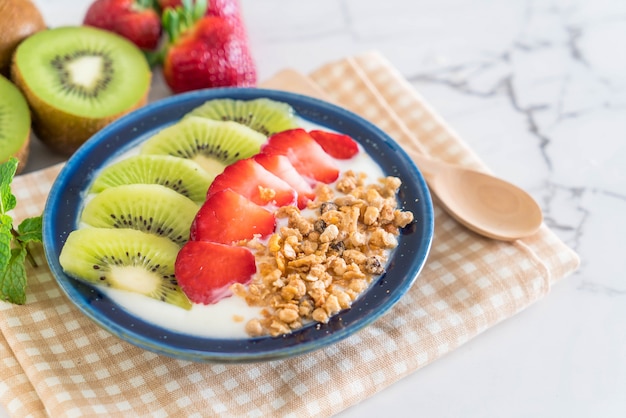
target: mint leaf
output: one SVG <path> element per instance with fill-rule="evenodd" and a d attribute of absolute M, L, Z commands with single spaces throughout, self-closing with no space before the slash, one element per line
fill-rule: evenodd
<path fill-rule="evenodd" d="M 16 158 L 10 158 L 7 162 L 0 164 L 0 214 L 4 214 L 16 207 L 16 197 L 12 194 L 10 186 L 17 169 L 18 161 Z"/>
<path fill-rule="evenodd" d="M 12 158 L 7 162 L 0 164 L 0 301 L 6 301 L 17 304 L 23 304 L 26 300 L 26 291 L 27 279 L 25 265 L 25 261 L 27 257 L 36 268 L 34 257 L 28 252 L 28 243 L 42 241 L 42 221 L 41 216 L 30 218 L 23 220 L 16 231 L 13 226 L 13 218 L 7 213 L 16 207 L 17 201 L 11 190 L 11 185 L 17 169 L 18 159 Z"/>
<path fill-rule="evenodd" d="M 35 217 L 24 219 L 17 229 L 19 234 L 17 238 L 21 243 L 27 244 L 30 242 L 42 242 L 42 216 L 37 216 L 39 217 Z"/>
<path fill-rule="evenodd" d="M 12 218 L 9 216 L 4 214 L 0 214 L 0 274 L 6 270 L 9 264 L 11 256 L 12 225 Z"/>
<path fill-rule="evenodd" d="M 21 247 L 20 248 L 16 248 L 11 251 L 10 258 L 7 268 L 0 277 L 0 299 L 16 304 L 24 304 L 26 301 L 26 273 L 24 263 L 26 257 L 27 251 L 25 248 Z"/>

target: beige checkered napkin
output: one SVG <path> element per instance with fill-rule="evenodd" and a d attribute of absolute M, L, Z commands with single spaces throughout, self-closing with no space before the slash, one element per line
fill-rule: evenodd
<path fill-rule="evenodd" d="M 436 206 L 436 226 L 434 243 L 427 264 L 415 285 L 389 313 L 356 335 L 323 350 L 287 360 L 241 365 L 198 364 L 162 357 L 127 344 L 92 324 L 63 295 L 47 268 L 29 269 L 28 301 L 24 307 L 0 303 L 0 400 L 13 416 L 90 416 L 97 414 L 108 416 L 330 416 L 356 403 L 440 357 L 492 326 L 523 309 L 546 294 L 552 281 L 562 278 L 578 266 L 578 257 L 545 228 L 530 239 L 510 244 L 487 240 L 467 232 Z M 368 54 L 327 65 L 312 74 L 313 81 L 336 101 L 368 118 L 387 131 L 411 153 L 421 147 L 435 157 L 466 164 L 481 165 L 477 159 L 384 59 L 376 54 Z M 14 183 L 14 190 L 19 202 L 15 215 L 20 218 L 40 213 L 50 186 L 60 167 L 18 177 Z M 272 82 L 273 86 L 290 88 L 284 73 Z M 35 256 L 43 263 L 41 249 Z M 419 135 L 418 146 L 413 134 Z"/>

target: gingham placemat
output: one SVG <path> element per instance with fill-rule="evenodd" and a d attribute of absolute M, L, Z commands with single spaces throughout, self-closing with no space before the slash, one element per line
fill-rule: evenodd
<path fill-rule="evenodd" d="M 37 416 L 65 417 L 102 415 L 107 416 L 281 416 L 285 417 L 330 416 L 364 399 L 449 352 L 492 326 L 525 308 L 546 294 L 552 283 L 577 269 L 579 258 L 545 227 L 530 239 L 509 244 L 488 240 L 466 231 L 436 205 L 435 238 L 429 259 L 417 283 L 388 314 L 354 336 L 323 350 L 286 360 L 244 365 L 216 365 L 191 363 L 157 355 L 132 346 L 105 332 L 85 318 L 64 296 L 46 267 L 30 269 L 27 305 L 18 307 L 0 301 L 0 400 L 13 417 Z M 421 148 L 437 158 L 480 167 L 481 163 L 462 142 L 379 54 L 372 53 L 326 65 L 310 75 L 314 82 L 336 101 L 371 120 L 387 131 L 411 153 Z M 41 213 L 49 189 L 60 168 L 56 167 L 15 178 L 13 190 L 18 200 L 15 217 L 19 219 Z M 40 247 L 35 257 L 43 264 L 44 258 Z M 270 85 L 280 87 L 280 74 Z"/>

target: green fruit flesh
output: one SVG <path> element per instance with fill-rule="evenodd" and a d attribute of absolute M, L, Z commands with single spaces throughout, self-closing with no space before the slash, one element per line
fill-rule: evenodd
<path fill-rule="evenodd" d="M 191 309 L 191 303 L 177 284 L 174 274 L 174 265 L 180 247 L 167 239 L 131 229 L 82 228 L 71 232 L 61 252 L 59 260 L 62 267 L 67 274 L 77 279 L 89 283 L 137 293 L 187 309 Z"/>
<path fill-rule="evenodd" d="M 25 99 L 17 87 L 4 77 L 0 75 L 0 163 L 5 161 L 18 152 L 29 138 L 31 120 L 28 106 Z"/>
<path fill-rule="evenodd" d="M 26 39 L 18 48 L 14 57 L 14 64 L 29 91 L 52 108 L 60 109 L 69 114 L 95 119 L 119 114 L 136 105 L 148 91 L 150 82 L 150 70 L 147 62 L 140 50 L 124 38 L 109 32 L 85 26 L 78 27 L 63 27 L 42 31 Z"/>
<path fill-rule="evenodd" d="M 93 227 L 100 228 L 129 228 L 168 238 L 178 245 L 182 245 L 188 241 L 190 228 L 199 206 L 188 198 L 164 186 L 151 184 L 132 184 L 109 188 L 98 194 L 85 205 L 82 215 L 81 221 Z"/>
<path fill-rule="evenodd" d="M 238 123 L 229 121 L 221 122 L 199 117 L 188 117 L 164 129 L 146 141 L 141 148 L 141 154 L 169 155 L 193 160 L 211 175 L 215 176 L 222 172 L 225 167 L 241 159 L 248 158 L 258 153 L 262 144 L 266 141 L 266 137 L 262 134 Z"/>
<path fill-rule="evenodd" d="M 191 160 L 164 155 L 138 155 L 127 158 L 107 167 L 98 174 L 91 187 L 91 192 L 98 193 L 109 188 L 129 184 L 157 184 L 167 187 L 196 202 L 204 202 L 209 187 L 215 176 L 208 173 L 197 164 Z"/>
<path fill-rule="evenodd" d="M 211 100 L 196 108 L 189 113 L 190 116 L 198 116 L 221 121 L 233 121 L 243 124 L 264 135 L 269 136 L 275 133 L 289 129 L 296 128 L 298 125 L 294 110 L 289 104 L 265 98 L 261 98 L 247 101 L 230 99 L 217 99 Z"/>

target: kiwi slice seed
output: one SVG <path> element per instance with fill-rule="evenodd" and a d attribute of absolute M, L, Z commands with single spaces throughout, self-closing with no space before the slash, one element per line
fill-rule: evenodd
<path fill-rule="evenodd" d="M 53 149 L 65 153 L 71 153 L 93 134 L 117 118 L 146 103 L 151 79 L 151 72 L 145 56 L 135 45 L 120 36 L 104 30 L 85 26 L 69 26 L 40 31 L 24 40 L 16 49 L 12 62 L 11 77 L 24 94 L 33 112 L 33 129 L 39 138 Z"/>
<path fill-rule="evenodd" d="M 213 99 L 194 109 L 188 114 L 191 116 L 198 116 L 216 120 L 237 122 L 245 125 L 267 136 L 282 131 L 298 127 L 297 121 L 294 110 L 289 104 L 265 98 L 249 100 L 221 99 Z"/>
<path fill-rule="evenodd" d="M 192 304 L 180 288 L 175 278 L 175 261 L 180 247 L 168 239 L 131 229 L 82 228 L 70 233 L 60 255 L 59 261 L 65 272 L 70 276 L 85 282 L 137 293 L 187 309 L 191 308 Z"/>
<path fill-rule="evenodd" d="M 191 224 L 199 209 L 198 205 L 188 198 L 164 186 L 153 184 L 132 184 L 109 188 L 98 194 L 86 204 L 82 212 L 81 221 L 93 227 L 106 228 L 130 228 L 168 238 L 177 244 L 182 245 L 188 241 Z"/>
<path fill-rule="evenodd" d="M 241 159 L 248 158 L 258 153 L 262 144 L 266 142 L 266 136 L 244 125 L 230 121 L 217 121 L 199 117 L 186 117 L 176 123 L 164 129 L 149 139 L 142 145 L 141 154 L 169 155 L 193 160 L 211 175 L 215 176 L 222 172 L 225 167 Z"/>
<path fill-rule="evenodd" d="M 0 75 L 0 163 L 3 163 L 13 156 L 17 157 L 19 161 L 18 172 L 22 170 L 25 165 L 28 158 L 29 145 L 30 141 L 30 130 L 31 122 L 29 109 L 26 100 L 16 86 L 12 84 L 9 80 Z"/>
<path fill-rule="evenodd" d="M 166 155 L 136 155 L 117 162 L 103 169 L 96 177 L 91 187 L 91 192 L 98 193 L 108 188 L 129 184 L 157 184 L 167 187 L 196 202 L 201 203 L 205 200 L 207 191 L 215 176 L 209 174 L 196 163 L 190 160 Z"/>

